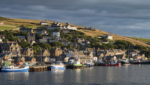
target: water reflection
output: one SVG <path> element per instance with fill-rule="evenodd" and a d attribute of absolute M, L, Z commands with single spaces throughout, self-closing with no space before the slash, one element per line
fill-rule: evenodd
<path fill-rule="evenodd" d="M 76 74 L 75 78 L 76 82 L 80 83 L 81 81 L 81 69 L 76 69 L 75 72 L 75 76 Z"/>
<path fill-rule="evenodd" d="M 10 72 L 2 74 L 4 75 L 4 79 L 9 80 L 17 80 L 15 81 L 20 80 L 28 80 L 29 78 L 29 72 Z"/>
<path fill-rule="evenodd" d="M 95 67 L 90 67 L 85 69 L 92 71 L 94 68 Z"/>
<path fill-rule="evenodd" d="M 54 70 L 52 71 L 54 82 L 59 83 L 63 83 L 64 79 L 64 70 Z"/>
<path fill-rule="evenodd" d="M 59 74 L 63 74 L 65 70 L 52 70 L 52 73 Z"/>
<path fill-rule="evenodd" d="M 83 69 L 77 69 L 71 70 L 71 69 L 63 71 L 58 71 L 40 72 L 22 73 L 0 73 L 0 85 L 136 85 L 149 85 L 150 77 L 149 71 L 150 69 L 150 65 L 144 65 L 140 66 L 136 65 L 129 65 L 131 66 L 113 67 L 98 67 Z"/>
<path fill-rule="evenodd" d="M 112 82 L 114 78 L 113 77 L 115 73 L 116 72 L 112 72 L 115 71 L 111 68 L 113 67 L 108 67 L 106 71 L 107 71 L 106 74 L 107 72 L 106 76 L 106 80 L 109 82 Z"/>

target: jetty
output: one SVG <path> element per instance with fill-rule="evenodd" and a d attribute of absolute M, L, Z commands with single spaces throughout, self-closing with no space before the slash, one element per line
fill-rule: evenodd
<path fill-rule="evenodd" d="M 29 71 L 32 72 L 37 72 L 50 71 L 51 70 L 51 66 L 49 65 L 47 66 L 31 66 Z"/>

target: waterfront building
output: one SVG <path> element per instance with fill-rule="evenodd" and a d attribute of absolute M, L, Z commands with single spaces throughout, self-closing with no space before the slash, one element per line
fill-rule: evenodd
<path fill-rule="evenodd" d="M 51 51 L 51 56 L 54 57 L 58 57 L 59 56 L 63 53 L 62 49 L 58 48 L 53 48 Z"/>
<path fill-rule="evenodd" d="M 49 25 L 48 22 L 45 22 L 44 21 L 40 22 L 40 25 L 43 26 L 48 26 Z"/>
<path fill-rule="evenodd" d="M 11 53 L 11 56 L 14 57 L 21 56 L 21 48 L 18 43 L 14 42 L 8 42 L 4 43 L 0 43 L 0 53 Z"/>
<path fill-rule="evenodd" d="M 32 48 L 23 48 L 22 51 L 22 56 L 28 56 L 33 57 L 34 56 L 34 52 Z"/>

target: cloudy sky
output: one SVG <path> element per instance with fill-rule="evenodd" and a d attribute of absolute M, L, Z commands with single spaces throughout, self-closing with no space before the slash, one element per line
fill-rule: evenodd
<path fill-rule="evenodd" d="M 65 22 L 69 22 L 73 24 L 85 26 L 89 27 L 91 26 L 108 32 L 115 33 L 121 35 L 128 36 L 141 37 L 146 38 L 150 38 L 149 31 L 150 33 L 150 0 L 1 0 L 0 3 L 0 16 L 8 17 L 13 18 L 18 18 L 35 19 L 48 20 Z"/>

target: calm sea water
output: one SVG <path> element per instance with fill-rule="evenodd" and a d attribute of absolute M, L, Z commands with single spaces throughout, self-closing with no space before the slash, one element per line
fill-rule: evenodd
<path fill-rule="evenodd" d="M 96 67 L 84 69 L 70 70 L 72 69 L 67 70 L 63 72 L 50 72 L 52 71 L 46 72 L 39 72 L 21 73 L 0 73 L 0 85 L 150 85 L 150 65 L 129 65 L 131 66 L 113 67 Z"/>

